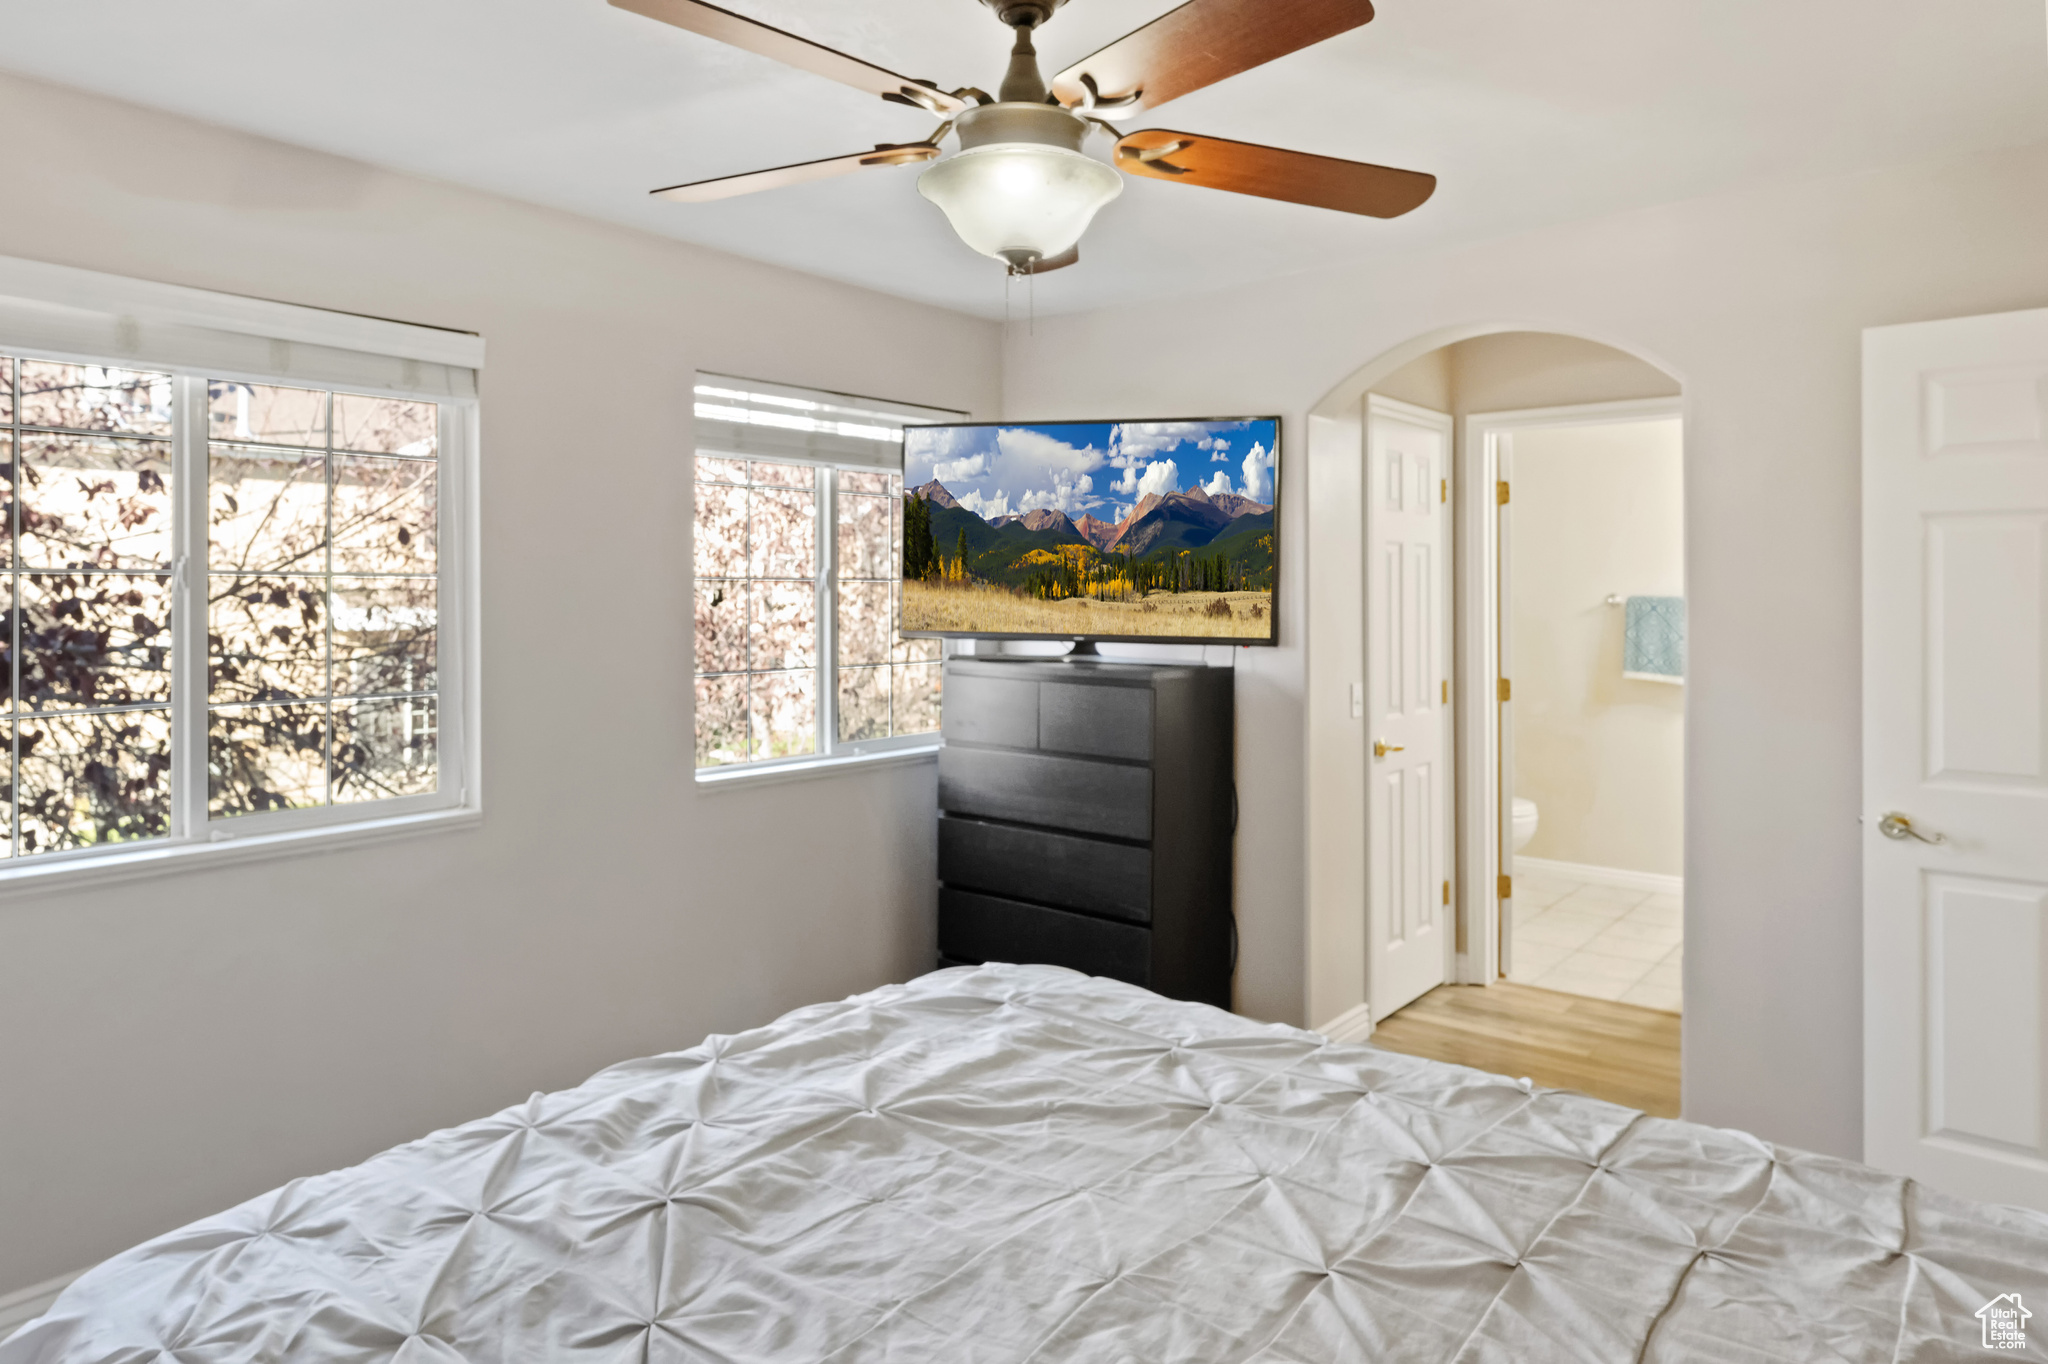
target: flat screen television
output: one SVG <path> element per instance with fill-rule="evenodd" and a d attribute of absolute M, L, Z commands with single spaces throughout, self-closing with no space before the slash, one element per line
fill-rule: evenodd
<path fill-rule="evenodd" d="M 941 424 L 904 427 L 902 631 L 915 636 L 1256 645 L 1277 644 L 1277 416 L 1191 420 Z"/>

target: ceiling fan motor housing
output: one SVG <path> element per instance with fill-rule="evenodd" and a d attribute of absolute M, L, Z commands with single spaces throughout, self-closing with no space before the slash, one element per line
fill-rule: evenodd
<path fill-rule="evenodd" d="M 1088 122 L 1058 106 L 1038 103 L 1000 102 L 964 110 L 956 119 L 954 129 L 963 150 L 998 143 L 1025 143 L 1059 147 L 1079 152 L 1091 127 Z"/>
<path fill-rule="evenodd" d="M 1055 10 L 1063 4 L 1065 0 L 983 0 L 1004 25 L 1014 28 L 1021 26 L 1033 29 L 1049 20 Z"/>

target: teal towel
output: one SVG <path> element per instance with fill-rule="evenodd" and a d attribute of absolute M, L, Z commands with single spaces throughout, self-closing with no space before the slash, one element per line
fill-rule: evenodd
<path fill-rule="evenodd" d="M 1686 658 L 1686 603 L 1683 597 L 1630 596 L 1625 603 L 1624 676 L 1632 679 L 1683 682 Z"/>

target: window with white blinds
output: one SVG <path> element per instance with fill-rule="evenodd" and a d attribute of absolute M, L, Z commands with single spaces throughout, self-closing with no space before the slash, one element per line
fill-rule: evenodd
<path fill-rule="evenodd" d="M 701 773 L 744 767 L 791 766 L 825 757 L 866 755 L 928 745 L 939 724 L 940 642 L 900 638 L 903 425 L 960 419 L 961 413 L 712 375 L 699 375 L 696 390 L 694 546 L 696 761 Z"/>
<path fill-rule="evenodd" d="M 281 836 L 379 827 L 472 809 L 467 492 L 474 449 L 476 338 L 0 258 L 0 839 L 0 880 L 178 854 L 220 855 Z"/>

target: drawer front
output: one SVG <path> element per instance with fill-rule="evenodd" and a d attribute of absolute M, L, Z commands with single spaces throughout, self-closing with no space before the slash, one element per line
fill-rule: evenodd
<path fill-rule="evenodd" d="M 1011 895 L 1039 903 L 1115 917 L 1137 923 L 1149 923 L 1151 916 L 1151 857 L 1149 849 L 1050 832 L 944 816 L 939 820 L 938 878 L 951 886 L 1001 895 Z"/>
<path fill-rule="evenodd" d="M 980 743 L 1030 749 L 1038 747 L 1038 682 L 988 677 L 955 672 L 946 676 L 941 733 L 947 741 Z"/>
<path fill-rule="evenodd" d="M 1150 687 L 1117 686 L 1048 682 L 1039 685 L 1038 746 L 1045 751 L 1084 754 L 1148 762 L 1153 756 L 1153 693 Z"/>
<path fill-rule="evenodd" d="M 1151 837 L 1151 769 L 1029 753 L 947 747 L 939 755 L 939 807 L 944 812 L 1026 823 L 1110 837 L 1143 840 Z"/>
<path fill-rule="evenodd" d="M 938 943 L 941 956 L 957 961 L 1052 964 L 1149 987 L 1151 934 L 1145 928 L 943 887 L 940 894 Z"/>

